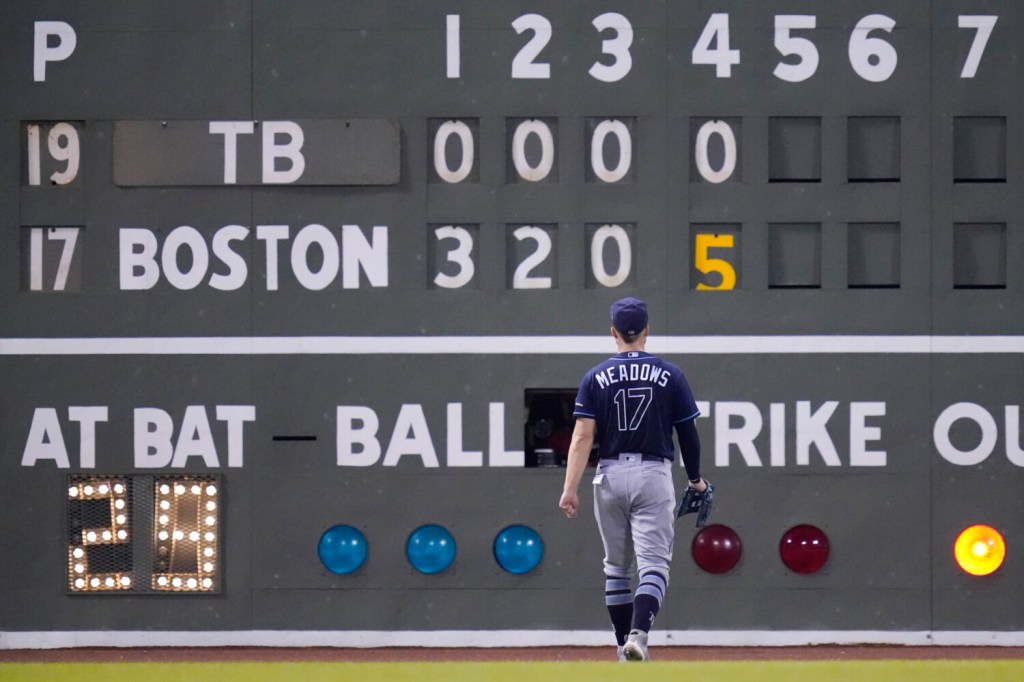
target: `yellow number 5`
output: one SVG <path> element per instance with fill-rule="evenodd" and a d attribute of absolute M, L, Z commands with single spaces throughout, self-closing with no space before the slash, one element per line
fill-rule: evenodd
<path fill-rule="evenodd" d="M 731 290 L 735 288 L 737 277 L 735 269 L 729 261 L 717 258 L 709 258 L 708 251 L 713 248 L 734 248 L 734 236 L 730 234 L 695 234 L 695 247 L 694 264 L 697 270 L 705 274 L 717 272 L 721 275 L 721 283 L 717 286 L 710 286 L 699 282 L 696 287 L 697 290 Z"/>

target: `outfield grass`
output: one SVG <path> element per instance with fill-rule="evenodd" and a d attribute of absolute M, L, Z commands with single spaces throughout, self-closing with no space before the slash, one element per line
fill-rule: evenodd
<path fill-rule="evenodd" d="M 1024 679 L 1024 660 L 904 660 L 862 661 L 776 661 L 654 662 L 647 664 L 544 662 L 357 663 L 311 662 L 139 663 L 38 663 L 0 664 L 0 681 L 136 682 L 140 681 L 195 682 L 421 682 L 425 680 L 452 682 L 595 682 L 608 681 L 677 682 L 688 679 L 709 682 L 959 682 L 972 679 L 987 682 L 1018 682 Z"/>

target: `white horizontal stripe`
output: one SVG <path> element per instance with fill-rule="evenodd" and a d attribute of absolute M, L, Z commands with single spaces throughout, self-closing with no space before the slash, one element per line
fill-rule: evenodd
<path fill-rule="evenodd" d="M 611 631 L 532 630 L 458 631 L 286 631 L 74 631 L 0 632 L 0 649 L 46 649 L 92 647 L 221 647 L 230 646 L 379 648 L 384 647 L 491 648 L 552 646 L 610 646 Z M 665 631 L 653 630 L 649 642 L 656 646 L 731 646 L 756 647 L 870 644 L 924 646 L 997 646 L 1018 647 L 1024 645 L 1024 631 L 750 631 L 736 630 L 704 631 L 699 630 Z"/>
<path fill-rule="evenodd" d="M 604 336 L 385 336 L 272 336 L 268 337 L 121 337 L 99 338 L 0 338 L 0 356 L 99 355 L 307 355 L 398 354 L 403 355 L 464 354 L 507 355 L 530 354 L 575 354 L 612 355 L 615 349 L 612 339 Z M 1024 354 L 1024 336 L 666 336 L 650 338 L 648 348 L 652 353 L 673 354 L 957 354 L 967 353 Z"/>

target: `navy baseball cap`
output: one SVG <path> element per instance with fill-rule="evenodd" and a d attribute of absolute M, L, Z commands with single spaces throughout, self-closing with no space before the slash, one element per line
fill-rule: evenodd
<path fill-rule="evenodd" d="M 638 335 L 648 324 L 648 313 L 646 303 L 638 298 L 628 297 L 614 302 L 611 307 L 611 320 L 614 327 L 622 334 L 628 336 Z"/>

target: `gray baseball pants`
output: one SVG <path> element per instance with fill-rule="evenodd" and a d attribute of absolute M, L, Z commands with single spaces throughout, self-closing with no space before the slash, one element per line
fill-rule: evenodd
<path fill-rule="evenodd" d="M 639 576 L 653 569 L 668 578 L 673 549 L 675 512 L 675 487 L 673 482 L 671 462 L 642 461 L 640 455 L 624 453 L 616 460 L 600 460 L 593 482 L 596 517 L 605 552 L 604 565 L 606 575 L 623 578 L 629 577 L 634 553 Z"/>

